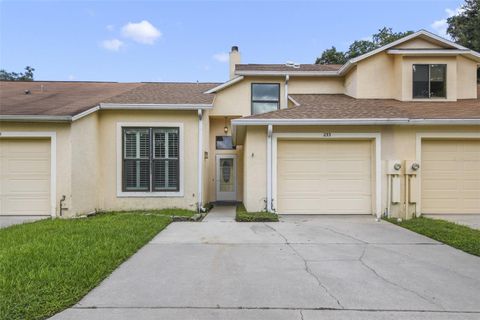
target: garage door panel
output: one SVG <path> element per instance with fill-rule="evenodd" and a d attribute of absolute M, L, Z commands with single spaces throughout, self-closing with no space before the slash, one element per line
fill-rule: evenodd
<path fill-rule="evenodd" d="M 358 174 L 359 170 L 369 170 L 370 163 L 364 159 L 357 159 L 359 160 L 354 159 L 346 160 L 333 159 L 327 161 L 326 168 L 327 172 L 335 173 L 348 174 Z"/>
<path fill-rule="evenodd" d="M 50 193 L 50 179 L 38 178 L 40 179 L 10 179 L 5 191 L 6 192 L 13 192 L 21 194 L 24 193 L 31 193 L 47 195 Z"/>
<path fill-rule="evenodd" d="M 277 172 L 277 204 L 279 213 L 288 214 L 371 214 L 371 141 L 332 141 L 318 140 L 296 141 L 279 141 L 278 143 Z"/>
<path fill-rule="evenodd" d="M 422 142 L 422 168 L 421 175 L 422 213 L 445 213 L 458 214 L 480 213 L 480 140 L 428 140 Z"/>
<path fill-rule="evenodd" d="M 32 197 L 7 197 L 5 200 L 5 208 L 7 213 L 14 213 L 18 215 L 42 215 L 46 214 L 44 208 L 49 206 L 49 201 L 48 197 L 36 197 L 30 196 Z"/>
<path fill-rule="evenodd" d="M 297 158 L 299 159 L 281 159 L 283 168 L 282 173 L 286 175 L 293 173 L 295 174 L 303 172 L 306 173 L 316 172 L 319 166 L 325 166 L 325 163 L 319 163 L 313 159 Z"/>
<path fill-rule="evenodd" d="M 329 200 L 321 199 L 303 199 L 300 204 L 297 199 L 282 199 L 279 203 L 279 207 L 282 207 L 282 214 L 359 214 L 366 214 L 370 213 L 360 209 L 370 204 L 369 203 L 370 199 L 327 199 Z"/>
<path fill-rule="evenodd" d="M 49 159 L 38 159 L 26 160 L 17 158 L 15 159 L 9 159 L 6 165 L 6 168 L 9 174 L 24 174 L 22 175 L 29 174 L 43 174 L 49 170 L 50 163 Z"/>
<path fill-rule="evenodd" d="M 353 192 L 360 194 L 364 193 L 369 195 L 371 192 L 365 192 L 365 180 L 369 177 L 364 177 L 366 178 L 354 180 L 350 179 L 332 179 L 328 180 L 327 189 L 329 193 L 345 193 L 349 194 Z M 368 191 L 370 188 L 368 185 Z"/>
<path fill-rule="evenodd" d="M 288 194 L 304 193 L 308 193 L 314 190 L 320 192 L 325 192 L 326 186 L 322 184 L 321 180 L 317 180 L 313 179 L 305 179 L 297 180 L 285 179 L 285 185 L 282 190 L 279 194 L 281 196 Z"/>
<path fill-rule="evenodd" d="M 43 139 L 0 139 L 0 161 L 2 165 L 0 172 L 0 214 L 5 215 L 50 215 L 50 209 L 50 140 Z"/>

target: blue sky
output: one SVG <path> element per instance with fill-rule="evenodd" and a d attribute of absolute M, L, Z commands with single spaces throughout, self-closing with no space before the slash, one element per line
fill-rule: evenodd
<path fill-rule="evenodd" d="M 445 24 L 444 19 L 453 13 L 463 2 L 451 0 L 383 1 L 310 1 L 306 2 L 270 1 L 259 2 L 251 1 L 238 2 L 228 1 L 178 1 L 174 2 L 158 1 L 4 1 L 0 0 L 0 67 L 9 71 L 22 71 L 26 64 L 35 67 L 35 80 L 91 80 L 131 82 L 146 81 L 225 81 L 228 76 L 228 64 L 225 57 L 232 45 L 239 45 L 243 63 L 283 63 L 290 61 L 301 63 L 312 63 L 323 50 L 333 46 L 344 51 L 353 40 L 366 38 L 383 26 L 390 26 L 396 31 L 427 29 L 443 36 Z"/>

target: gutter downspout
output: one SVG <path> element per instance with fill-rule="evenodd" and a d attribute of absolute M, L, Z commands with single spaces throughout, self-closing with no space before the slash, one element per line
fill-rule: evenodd
<path fill-rule="evenodd" d="M 288 88 L 289 76 L 288 73 L 285 77 L 285 98 L 284 96 L 285 102 L 285 106 L 283 107 L 288 108 Z"/>
<path fill-rule="evenodd" d="M 197 209 L 199 213 L 203 212 L 203 192 L 202 194 L 203 188 L 203 110 L 198 108 L 198 179 L 198 183 L 197 198 L 198 196 L 197 205 Z"/>
<path fill-rule="evenodd" d="M 267 212 L 272 212 L 272 159 L 272 133 L 273 129 L 272 125 L 268 125 L 267 138 Z"/>

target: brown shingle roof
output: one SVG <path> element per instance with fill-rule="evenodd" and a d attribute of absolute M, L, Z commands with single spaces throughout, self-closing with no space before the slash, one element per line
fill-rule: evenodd
<path fill-rule="evenodd" d="M 96 105 L 100 101 L 134 88 L 142 84 L 139 83 L 116 83 L 94 82 L 5 82 L 1 81 L 0 84 L 0 114 L 5 115 L 40 115 L 63 116 L 72 116 L 82 112 Z M 30 91 L 30 94 L 25 94 L 26 89 Z"/>
<path fill-rule="evenodd" d="M 110 103 L 123 103 L 146 104 L 156 103 L 167 104 L 211 104 L 213 101 L 214 95 L 208 94 L 204 94 L 204 92 L 214 87 L 219 85 L 219 83 L 145 83 L 131 90 L 110 98 L 101 102 Z"/>
<path fill-rule="evenodd" d="M 203 94 L 203 92 L 217 85 L 216 83 L 127 83 L 103 82 L 52 82 L 46 81 L 24 82 L 16 82 L 0 81 L 0 115 L 34 115 L 57 116 L 72 116 L 80 113 L 103 102 L 135 104 L 211 104 L 214 95 Z M 29 90 L 30 94 L 25 94 L 25 90 Z"/>
<path fill-rule="evenodd" d="M 285 109 L 247 117 L 243 119 L 382 119 L 391 118 L 414 119 L 480 119 L 480 99 L 471 99 L 459 100 L 455 102 L 404 102 L 388 99 L 355 99 L 346 95 L 336 94 L 295 94 L 290 96 L 301 105 Z"/>
<path fill-rule="evenodd" d="M 296 72 L 313 71 L 311 72 L 320 71 L 336 71 L 340 69 L 342 65 L 336 64 L 325 65 L 315 64 L 300 64 L 298 69 L 284 64 L 238 64 L 234 67 L 236 71 L 267 71 L 292 72 Z"/>

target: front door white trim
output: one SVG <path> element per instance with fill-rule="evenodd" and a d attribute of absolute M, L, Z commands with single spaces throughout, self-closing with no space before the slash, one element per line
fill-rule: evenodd
<path fill-rule="evenodd" d="M 418 186 L 418 197 L 415 215 L 418 217 L 422 215 L 422 205 L 421 198 L 422 200 L 421 190 L 422 190 L 421 186 L 422 162 L 421 156 L 422 152 L 422 139 L 438 139 L 440 140 L 445 139 L 452 140 L 459 139 L 457 140 L 472 139 L 480 139 L 480 132 L 430 132 L 426 133 L 416 133 L 416 159 L 420 165 L 420 169 L 417 174 Z"/>
<path fill-rule="evenodd" d="M 377 132 L 369 133 L 341 133 L 319 132 L 313 133 L 273 133 L 272 138 L 272 183 L 271 187 L 273 203 L 276 210 L 277 206 L 277 147 L 278 139 L 307 139 L 330 140 L 373 140 L 375 145 L 375 202 L 373 212 L 379 219 L 381 216 L 381 133 Z"/>
<path fill-rule="evenodd" d="M 36 131 L 30 132 L 24 131 L 20 132 L 14 131 L 0 131 L 0 138 L 50 138 L 50 201 L 50 211 L 52 217 L 56 217 L 56 153 L 56 132 L 44 132 Z"/>
<path fill-rule="evenodd" d="M 216 201 L 236 201 L 237 191 L 237 156 L 229 154 L 221 154 L 216 156 L 215 173 L 216 171 L 215 179 Z M 220 159 L 233 159 L 233 163 L 234 185 L 234 191 L 229 193 L 221 192 L 219 188 L 220 168 Z"/>

